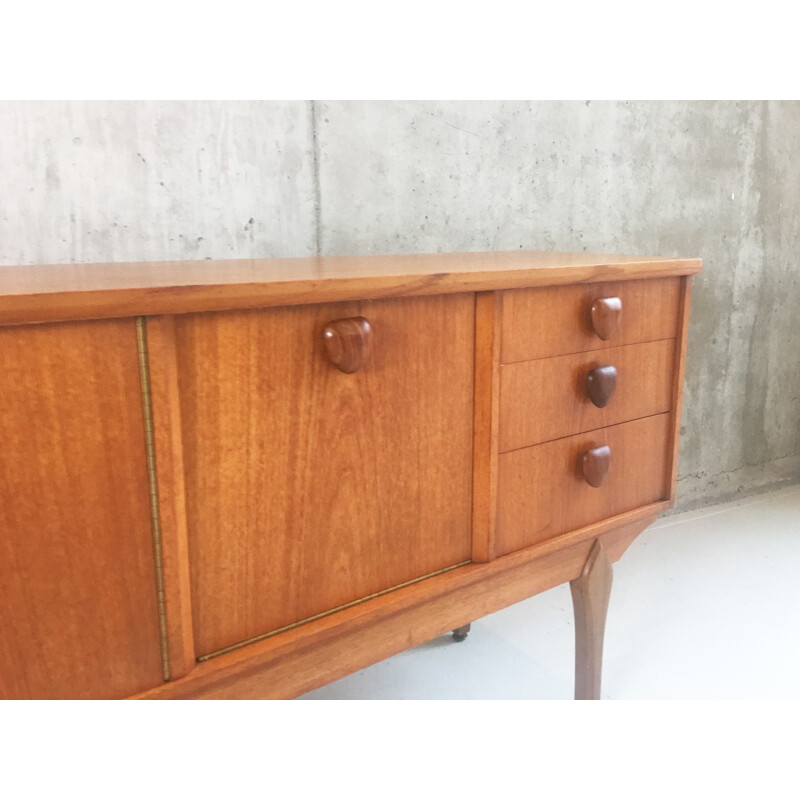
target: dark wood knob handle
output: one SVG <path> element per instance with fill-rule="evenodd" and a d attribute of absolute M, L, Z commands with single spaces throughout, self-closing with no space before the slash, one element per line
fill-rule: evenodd
<path fill-rule="evenodd" d="M 617 369 L 613 366 L 609 365 L 595 368 L 588 373 L 586 380 L 586 388 L 587 394 L 592 403 L 599 408 L 604 408 L 609 402 L 615 390 L 617 382 Z"/>
<path fill-rule="evenodd" d="M 611 453 L 609 446 L 605 445 L 587 451 L 583 454 L 582 461 L 582 469 L 583 475 L 587 483 L 593 487 L 600 487 L 605 481 L 609 470 Z"/>
<path fill-rule="evenodd" d="M 325 326 L 322 333 L 323 341 L 327 356 L 332 363 L 341 371 L 348 374 L 356 372 L 361 368 L 368 357 L 372 338 L 372 329 L 368 320 L 363 317 L 354 317 L 332 321 Z"/>
<path fill-rule="evenodd" d="M 592 325 L 596 334 L 600 339 L 605 340 L 611 338 L 617 329 L 620 319 L 622 311 L 622 300 L 618 297 L 608 297 L 595 300 L 591 309 L 591 315 Z"/>

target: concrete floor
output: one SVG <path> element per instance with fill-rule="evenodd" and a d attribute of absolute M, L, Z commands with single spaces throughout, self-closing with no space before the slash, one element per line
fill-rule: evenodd
<path fill-rule="evenodd" d="M 605 644 L 603 697 L 609 699 L 800 699 L 800 485 L 665 518 L 639 536 L 616 567 Z M 569 589 L 566 584 L 475 622 L 468 640 L 457 645 L 446 635 L 307 694 L 302 699 L 570 699 L 573 690 L 573 622 Z"/>

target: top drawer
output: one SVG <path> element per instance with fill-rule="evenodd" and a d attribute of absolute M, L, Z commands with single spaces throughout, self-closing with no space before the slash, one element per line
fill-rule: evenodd
<path fill-rule="evenodd" d="M 503 297 L 503 313 L 501 363 L 507 363 L 676 337 L 680 296 L 680 278 L 660 278 L 505 291 Z M 618 298 L 621 305 L 616 328 L 605 340 L 596 332 L 591 318 L 594 302 L 608 298 Z"/>

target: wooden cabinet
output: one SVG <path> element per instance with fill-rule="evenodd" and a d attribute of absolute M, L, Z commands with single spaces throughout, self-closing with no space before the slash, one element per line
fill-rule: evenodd
<path fill-rule="evenodd" d="M 472 620 L 569 580 L 576 608 L 577 697 L 598 697 L 603 623 L 613 561 L 674 499 L 690 281 L 701 265 L 694 260 L 519 252 L 412 256 L 18 268 L 0 272 L 0 663 L 0 697 L 252 698 L 294 696 L 452 629 L 462 640 Z"/>
<path fill-rule="evenodd" d="M 186 315 L 176 320 L 176 331 L 195 640 L 198 655 L 205 655 L 471 559 L 471 472 L 474 300 L 469 294 L 301 306 L 290 308 Z M 330 322 L 358 317 L 369 319 L 372 340 L 364 365 L 351 375 L 341 371 L 327 358 L 321 332 Z"/>

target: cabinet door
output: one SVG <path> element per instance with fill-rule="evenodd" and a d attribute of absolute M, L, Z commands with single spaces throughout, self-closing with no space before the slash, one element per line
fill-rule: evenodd
<path fill-rule="evenodd" d="M 155 686 L 162 681 L 157 603 L 145 452 L 145 439 L 134 320 L 0 328 L 0 698 L 117 698 Z"/>
<path fill-rule="evenodd" d="M 194 625 L 197 655 L 207 654 L 469 560 L 470 538 L 474 301 L 472 295 L 447 296 L 187 315 L 176 319 Z M 364 365 L 351 375 L 341 371 L 327 358 L 321 333 L 330 321 L 359 316 L 369 319 L 372 342 Z"/>

